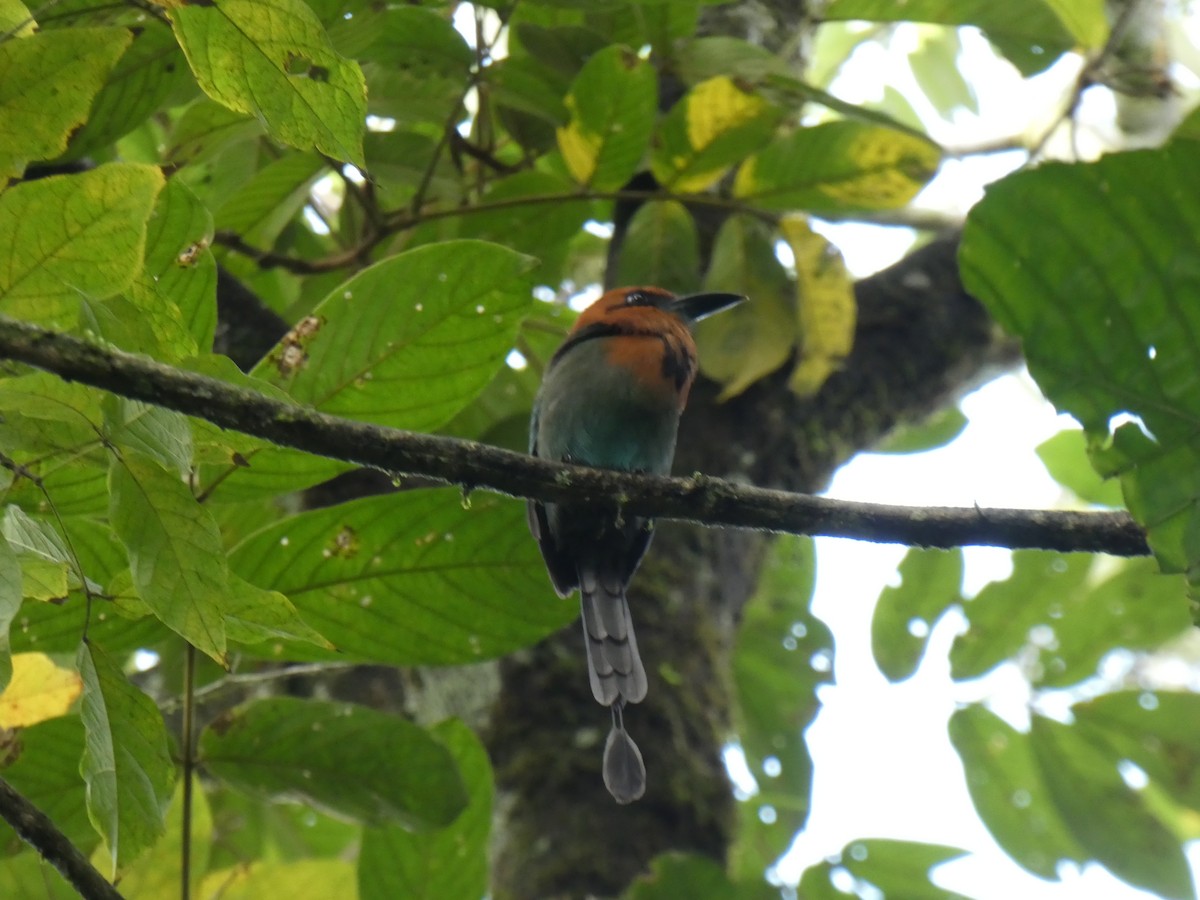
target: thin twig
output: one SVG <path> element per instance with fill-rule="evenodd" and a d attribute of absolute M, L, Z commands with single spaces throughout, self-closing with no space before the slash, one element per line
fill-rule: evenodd
<path fill-rule="evenodd" d="M 645 190 L 582 191 L 514 197 L 416 213 L 402 212 L 385 216 L 382 227 L 355 246 L 319 260 L 309 260 L 259 248 L 247 243 L 234 231 L 218 231 L 214 236 L 214 243 L 252 259 L 262 268 L 280 268 L 299 275 L 318 274 L 352 266 L 361 260 L 379 243 L 388 237 L 428 222 L 451 218 L 458 218 L 515 208 L 592 201 L 651 200 L 673 200 L 686 204 L 724 209 L 750 215 L 770 223 L 778 222 L 779 214 L 767 211 L 737 199 L 707 194 L 678 194 L 663 190 L 649 191 Z M 862 220 L 864 214 L 855 214 L 855 218 Z"/>
<path fill-rule="evenodd" d="M 1076 122 L 1076 114 L 1085 92 L 1098 83 L 1097 74 L 1117 50 L 1138 7 L 1143 0 L 1128 0 L 1111 27 L 1107 40 L 1097 53 L 1086 61 L 1075 81 L 1071 93 L 1063 110 L 1030 148 L 1027 165 L 1036 162 L 1041 155 L 1052 136 L 1064 121 Z M 1072 145 L 1076 143 L 1076 136 L 1072 134 Z"/>
<path fill-rule="evenodd" d="M 196 651 L 192 643 L 186 643 L 183 675 L 181 743 L 183 752 L 182 765 L 183 788 L 182 799 L 180 900 L 190 900 L 192 819 L 193 799 L 193 777 L 195 765 L 194 734 L 194 682 Z"/>
<path fill-rule="evenodd" d="M 193 698 L 197 705 L 214 696 L 245 686 L 268 683 L 277 680 L 306 675 L 322 675 L 346 670 L 356 667 L 357 663 L 324 662 L 292 665 L 273 668 L 269 670 L 226 675 L 218 680 L 193 691 Z M 182 706 L 182 700 L 174 697 L 162 699 L 158 706 L 162 712 L 169 713 Z"/>
<path fill-rule="evenodd" d="M 1068 551 L 1104 552 L 1124 556 L 1149 554 L 1143 529 L 1126 513 L 964 508 L 915 508 L 850 502 L 748 486 L 700 475 L 687 478 L 654 477 L 557 463 L 470 441 L 381 427 L 332 416 L 238 386 L 0 316 L 0 358 L 10 358 L 118 394 L 177 411 L 284 446 L 393 473 L 420 475 L 439 482 L 550 502 L 618 504 L 623 512 L 718 526 L 844 537 L 931 547 L 951 547 L 975 544 Z"/>

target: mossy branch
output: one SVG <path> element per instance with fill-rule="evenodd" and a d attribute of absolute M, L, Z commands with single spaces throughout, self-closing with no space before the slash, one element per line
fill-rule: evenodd
<path fill-rule="evenodd" d="M 35 849 L 54 866 L 85 900 L 122 900 L 122 895 L 92 865 L 86 856 L 77 849 L 46 815 L 15 790 L 7 781 L 0 779 L 0 817 L 10 825 L 23 840 Z"/>
<path fill-rule="evenodd" d="M 733 527 L 943 548 L 976 545 L 1108 553 L 1122 557 L 1150 553 L 1143 529 L 1124 512 L 1081 512 L 968 508 L 902 507 L 846 501 L 754 487 L 701 475 L 683 478 L 655 477 L 560 464 L 467 440 L 381 427 L 332 416 L 215 379 L 0 316 L 0 355 L 110 392 L 208 420 L 216 425 L 300 450 L 401 475 L 418 475 L 471 490 L 478 489 L 552 502 L 618 502 L 626 513 L 721 527 Z"/>

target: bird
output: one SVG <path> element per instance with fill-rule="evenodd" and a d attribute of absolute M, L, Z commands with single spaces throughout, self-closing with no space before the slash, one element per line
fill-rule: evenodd
<path fill-rule="evenodd" d="M 747 298 L 717 291 L 679 297 L 658 287 L 624 287 L 609 290 L 583 311 L 546 366 L 533 406 L 530 425 L 530 453 L 542 459 L 636 473 L 669 475 L 674 456 L 679 420 L 697 372 L 697 349 L 689 327 L 701 319 L 730 308 Z M 617 504 L 547 503 L 528 501 L 528 521 L 558 595 L 566 597 L 578 588 L 590 687 L 596 702 L 611 708 L 613 723 L 604 748 L 603 771 L 604 786 L 620 805 L 642 797 L 647 779 L 641 752 L 624 728 L 624 707 L 644 700 L 648 686 L 645 668 L 639 655 L 626 590 L 654 534 L 651 519 L 623 515 Z"/>

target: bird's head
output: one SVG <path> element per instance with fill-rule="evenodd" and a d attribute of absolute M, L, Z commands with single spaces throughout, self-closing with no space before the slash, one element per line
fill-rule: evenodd
<path fill-rule="evenodd" d="M 576 330 L 592 325 L 606 323 L 631 323 L 648 324 L 660 319 L 664 313 L 681 320 L 688 325 L 741 303 L 747 298 L 737 294 L 718 292 L 698 293 L 680 297 L 658 287 L 623 287 L 609 290 L 583 312 L 575 326 Z"/>

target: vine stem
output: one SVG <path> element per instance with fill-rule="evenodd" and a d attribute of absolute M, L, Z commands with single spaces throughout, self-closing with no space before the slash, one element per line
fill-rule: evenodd
<path fill-rule="evenodd" d="M 194 742 L 194 680 L 196 657 L 196 648 L 190 643 L 186 643 L 183 673 L 182 741 L 183 751 L 182 767 L 183 781 L 181 839 L 181 867 L 180 900 L 190 900 L 193 787 L 193 775 L 195 763 Z"/>

